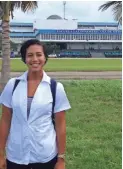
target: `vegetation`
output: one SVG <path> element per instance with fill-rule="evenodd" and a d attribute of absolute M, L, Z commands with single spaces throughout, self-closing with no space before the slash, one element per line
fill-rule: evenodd
<path fill-rule="evenodd" d="M 4 88 L 5 85 L 10 77 L 10 39 L 9 35 L 10 29 L 9 30 L 10 15 L 13 19 L 13 14 L 15 9 L 22 8 L 20 9 L 24 12 L 30 11 L 34 11 L 37 7 L 37 2 L 35 1 L 0 1 L 0 19 L 2 19 L 2 52 L 3 58 L 2 65 L 1 76 L 1 80 L 0 80 L 2 88 Z"/>
<path fill-rule="evenodd" d="M 72 109 L 66 112 L 67 126 L 67 149 L 66 160 L 67 164 L 66 169 L 121 169 L 121 151 L 122 153 L 121 140 L 121 127 L 122 111 L 121 113 L 122 105 L 121 95 L 122 93 L 122 86 L 120 80 L 89 80 L 85 81 L 67 81 L 63 82 L 66 91 L 71 105 Z"/>
<path fill-rule="evenodd" d="M 46 71 L 121 71 L 122 69 L 122 59 L 68 59 L 64 58 L 66 59 L 49 59 L 45 67 L 44 67 Z M 24 72 L 27 68 L 25 64 L 20 60 L 22 59 L 11 59 L 11 71 L 14 72 Z M 1 67 L 1 59 L 0 61 L 0 69 Z"/>
<path fill-rule="evenodd" d="M 122 1 L 109 1 L 99 7 L 99 10 L 103 10 L 102 11 L 106 10 L 111 7 L 112 7 L 112 10 L 114 15 L 114 19 L 120 23 L 122 26 Z"/>

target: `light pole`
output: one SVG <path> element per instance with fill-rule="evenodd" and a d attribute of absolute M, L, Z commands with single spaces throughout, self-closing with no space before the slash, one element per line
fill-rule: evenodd
<path fill-rule="evenodd" d="M 64 13 L 63 11 L 64 16 L 64 20 L 65 20 L 65 16 L 66 8 L 65 10 L 66 2 L 67 1 L 63 1 L 64 10 L 63 8 Z"/>

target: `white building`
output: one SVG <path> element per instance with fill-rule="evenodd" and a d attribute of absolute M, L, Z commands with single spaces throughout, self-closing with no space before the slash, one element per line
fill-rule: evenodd
<path fill-rule="evenodd" d="M 37 19 L 32 23 L 10 23 L 10 37 L 12 41 L 19 44 L 26 40 L 30 39 L 35 38 L 39 39 L 42 42 L 51 42 L 56 44 L 59 45 L 61 50 L 99 50 L 121 50 L 122 48 L 122 30 L 119 28 L 118 23 L 114 22 L 113 23 L 109 22 L 78 22 L 75 20 L 63 20 L 60 16 L 56 15 L 51 15 L 45 20 Z M 1 26 L 0 29 L 1 31 Z"/>

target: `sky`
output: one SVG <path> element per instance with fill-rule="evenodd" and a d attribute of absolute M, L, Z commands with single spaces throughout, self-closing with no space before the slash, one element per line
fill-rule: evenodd
<path fill-rule="evenodd" d="M 73 19 L 77 19 L 77 21 L 82 22 L 114 22 L 113 14 L 111 10 L 112 9 L 109 9 L 103 12 L 99 11 L 98 10 L 99 6 L 105 3 L 107 1 L 66 1 L 66 15 L 65 13 L 66 18 L 70 20 Z M 38 1 L 38 7 L 34 13 L 28 12 L 29 13 L 24 13 L 19 10 L 15 10 L 14 15 L 14 19 L 10 21 L 15 22 L 34 22 L 35 19 L 45 19 L 49 16 L 55 14 L 60 16 L 63 17 L 63 1 Z"/>

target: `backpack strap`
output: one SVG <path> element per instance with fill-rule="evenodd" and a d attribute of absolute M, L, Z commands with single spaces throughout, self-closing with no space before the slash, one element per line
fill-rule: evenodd
<path fill-rule="evenodd" d="M 51 77 L 51 85 L 50 86 L 53 99 L 52 110 L 52 115 L 53 125 L 54 123 L 54 110 L 56 97 L 56 90 L 57 82 L 53 79 Z"/>
<path fill-rule="evenodd" d="M 20 81 L 19 79 L 16 79 L 15 82 L 12 93 L 12 96 L 17 86 Z"/>

